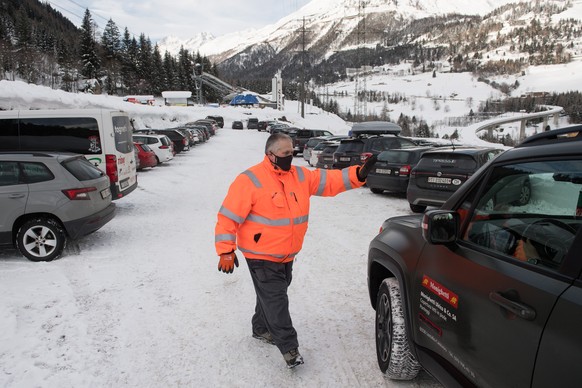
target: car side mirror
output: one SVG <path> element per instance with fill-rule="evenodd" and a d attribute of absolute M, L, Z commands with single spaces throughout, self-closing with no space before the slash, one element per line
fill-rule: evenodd
<path fill-rule="evenodd" d="M 422 222 L 423 236 L 428 243 L 433 244 L 448 244 L 456 241 L 459 227 L 459 216 L 457 212 L 442 210 L 432 210 L 425 213 Z"/>

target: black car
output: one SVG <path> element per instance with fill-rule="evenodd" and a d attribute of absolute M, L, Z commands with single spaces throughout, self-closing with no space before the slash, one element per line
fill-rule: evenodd
<path fill-rule="evenodd" d="M 294 151 L 293 156 L 297 155 L 299 153 L 303 153 L 304 148 L 309 139 L 313 137 L 330 136 L 334 136 L 331 132 L 326 130 L 310 129 L 299 129 L 293 133 L 292 138 L 294 147 Z"/>
<path fill-rule="evenodd" d="M 137 134 L 139 133 L 150 134 L 163 134 L 168 136 L 172 142 L 174 146 L 174 152 L 178 153 L 189 150 L 190 148 L 188 135 L 184 133 L 180 130 L 176 128 L 171 128 L 169 129 L 157 129 L 137 130 L 133 132 Z"/>
<path fill-rule="evenodd" d="M 378 160 L 366 179 L 366 183 L 369 189 L 374 193 L 379 194 L 386 190 L 395 193 L 406 193 L 409 182 L 410 174 L 411 170 L 415 167 L 423 153 L 434 148 L 432 147 L 413 147 L 415 148 L 394 149 L 381 152 L 378 156 Z"/>
<path fill-rule="evenodd" d="M 447 387 L 579 387 L 582 376 L 582 265 L 582 125 L 539 133 L 498 156 L 464 183 L 438 210 L 431 210 L 422 215 L 397 216 L 385 221 L 379 234 L 371 241 L 368 254 L 368 284 L 371 303 L 375 310 L 376 352 L 380 370 L 396 380 L 413 379 L 421 367 Z M 525 175 L 530 182 L 532 200 L 523 206 L 515 201 L 512 187 L 524 181 Z"/>
<path fill-rule="evenodd" d="M 194 122 L 194 124 L 198 125 L 202 125 L 206 127 L 208 130 L 210 134 L 210 136 L 214 136 L 216 133 L 216 129 L 218 126 L 215 120 L 199 119 Z"/>
<path fill-rule="evenodd" d="M 334 161 L 333 168 L 340 169 L 353 165 L 361 165 L 369 156 L 376 155 L 385 150 L 393 149 L 408 148 L 417 146 L 415 142 L 405 138 L 399 137 L 401 129 L 397 124 L 383 121 L 375 121 L 369 122 L 355 123 L 349 133 L 350 137 L 341 141 L 340 146 L 334 156 Z"/>
<path fill-rule="evenodd" d="M 258 129 L 258 125 L 259 121 L 257 118 L 249 118 L 247 124 L 247 129 Z"/>
<path fill-rule="evenodd" d="M 424 212 L 427 206 L 440 206 L 468 179 L 482 166 L 500 153 L 501 149 L 489 147 L 447 147 L 425 152 L 412 172 L 407 190 L 407 198 L 412 212 Z M 529 201 L 529 195 L 524 192 L 524 201 Z"/>
<path fill-rule="evenodd" d="M 214 115 L 213 115 L 206 116 L 206 119 L 210 119 L 215 121 L 219 127 L 219 128 L 223 128 L 224 126 L 224 119 L 222 116 Z"/>
<path fill-rule="evenodd" d="M 240 130 L 244 129 L 243 122 L 241 121 L 233 121 L 232 124 L 232 129 L 240 129 Z"/>
<path fill-rule="evenodd" d="M 257 130 L 260 131 L 266 131 L 267 125 L 268 125 L 268 121 L 259 121 L 257 125 Z"/>
<path fill-rule="evenodd" d="M 392 135 L 383 135 L 375 136 L 362 135 L 355 138 L 349 138 L 342 140 L 339 147 L 334 156 L 333 168 L 341 169 L 353 165 L 361 165 L 365 159 L 372 155 L 377 155 L 383 151 L 391 149 L 396 149 L 416 147 L 416 143 L 408 139 Z"/>

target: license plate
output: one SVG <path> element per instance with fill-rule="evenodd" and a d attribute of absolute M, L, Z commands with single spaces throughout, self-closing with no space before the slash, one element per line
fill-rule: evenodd
<path fill-rule="evenodd" d="M 351 161 L 351 158 L 349 157 L 340 157 L 339 160 L 343 162 L 347 162 Z"/>
<path fill-rule="evenodd" d="M 111 193 L 110 188 L 107 188 L 103 190 L 100 193 L 102 198 L 104 199 L 111 196 Z"/>
<path fill-rule="evenodd" d="M 129 186 L 129 179 L 127 179 L 120 182 L 120 188 L 123 189 L 124 189 Z"/>
<path fill-rule="evenodd" d="M 391 174 L 391 169 L 378 169 L 380 168 L 376 169 L 376 173 L 381 174 Z"/>
<path fill-rule="evenodd" d="M 451 184 L 451 178 L 433 177 L 428 177 L 427 182 L 428 180 L 428 183 L 447 184 Z"/>

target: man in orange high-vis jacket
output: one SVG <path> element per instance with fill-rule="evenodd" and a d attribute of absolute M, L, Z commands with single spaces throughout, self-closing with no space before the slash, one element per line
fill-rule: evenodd
<path fill-rule="evenodd" d="M 361 187 L 377 158 L 371 157 L 361 166 L 353 166 L 340 170 L 313 170 L 291 165 L 293 158 L 293 141 L 287 134 L 278 133 L 270 136 L 266 143 L 264 160 L 240 174 L 231 185 L 218 213 L 215 231 L 215 244 L 219 259 L 218 270 L 231 274 L 239 262 L 234 250 L 238 249 L 246 259 L 257 295 L 255 313 L 252 319 L 252 336 L 277 346 L 290 369 L 304 362 L 298 350 L 297 334 L 293 326 L 289 312 L 287 289 L 291 282 L 293 260 L 301 249 L 307 228 L 311 195 L 333 196 L 350 189 Z"/>

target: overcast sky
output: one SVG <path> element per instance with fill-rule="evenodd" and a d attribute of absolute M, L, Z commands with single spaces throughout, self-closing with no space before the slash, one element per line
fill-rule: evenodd
<path fill-rule="evenodd" d="M 88 7 L 94 20 L 99 26 L 101 31 L 111 17 L 122 33 L 126 26 L 132 34 L 137 35 L 144 33 L 154 42 L 166 36 L 171 35 L 183 38 L 189 38 L 201 32 L 209 32 L 216 36 L 251 28 L 259 28 L 275 22 L 300 8 L 312 0 L 156 0 L 40 0 L 48 3 L 79 27 L 85 11 Z"/>

